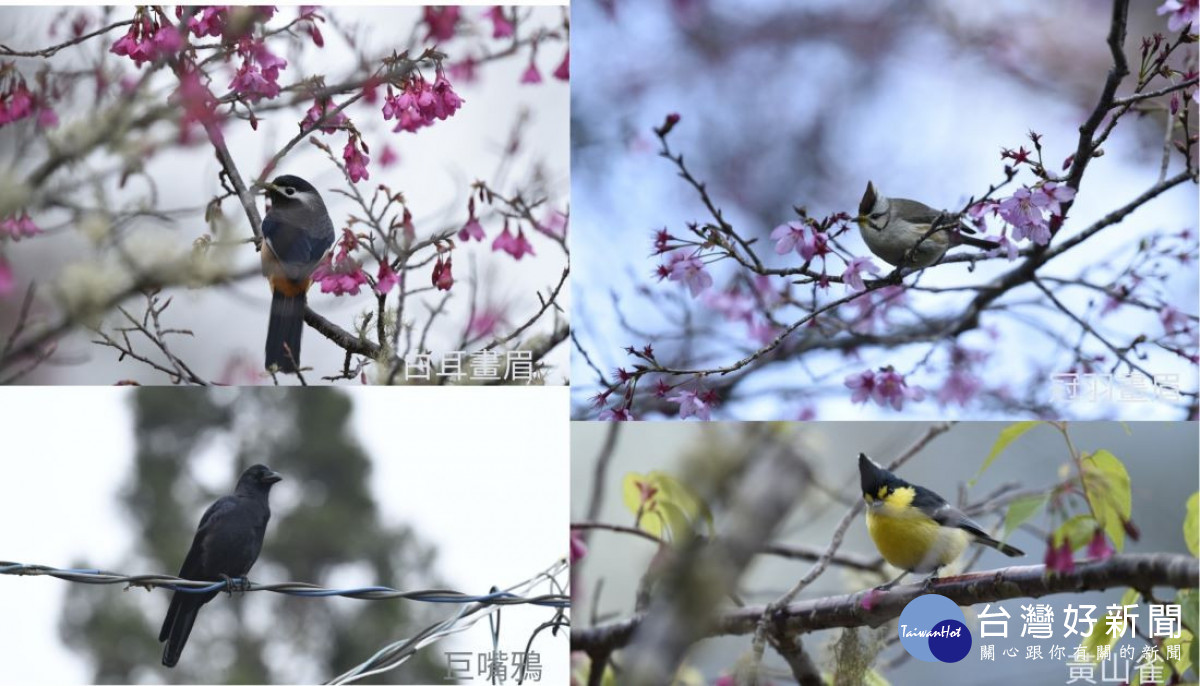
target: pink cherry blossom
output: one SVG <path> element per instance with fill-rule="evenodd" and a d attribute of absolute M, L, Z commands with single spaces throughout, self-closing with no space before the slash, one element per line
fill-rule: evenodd
<path fill-rule="evenodd" d="M 553 76 L 558 79 L 564 81 L 568 81 L 570 76 L 569 59 L 570 53 L 569 49 L 565 51 L 562 60 L 552 73 Z"/>
<path fill-rule="evenodd" d="M 568 220 L 567 215 L 560 211 L 555 209 L 549 209 L 541 221 L 535 224 L 534 228 L 540 232 L 552 238 L 561 240 L 566 237 L 568 225 Z"/>
<path fill-rule="evenodd" d="M 1069 539 L 1065 537 L 1061 545 L 1057 546 L 1053 545 L 1051 536 L 1047 543 L 1046 552 L 1044 556 L 1044 563 L 1047 571 L 1062 573 L 1070 573 L 1074 568 L 1073 552 Z"/>
<path fill-rule="evenodd" d="M 519 229 L 517 235 L 512 235 L 506 225 L 503 231 L 493 242 L 492 247 L 492 251 L 502 250 L 512 256 L 514 259 L 519 260 L 526 254 L 534 254 L 532 246 L 524 235 L 523 230 Z"/>
<path fill-rule="evenodd" d="M 1108 540 L 1103 530 L 1098 528 L 1095 532 L 1087 548 L 1087 554 L 1090 559 L 1097 560 L 1106 560 L 1114 554 L 1114 549 Z"/>
<path fill-rule="evenodd" d="M 1166 0 L 1157 10 L 1157 15 L 1169 14 L 1168 23 L 1168 29 L 1173 32 L 1178 32 L 1188 27 L 1190 34 L 1200 34 L 1200 0 Z"/>
<path fill-rule="evenodd" d="M 468 242 L 472 239 L 481 242 L 485 239 L 485 232 L 479 221 L 472 215 L 458 233 L 459 240 L 463 242 Z"/>
<path fill-rule="evenodd" d="M 399 282 L 399 277 L 396 272 L 392 269 L 389 263 L 385 261 L 380 264 L 375 286 L 374 290 L 381 295 L 385 295 L 391 291 Z"/>
<path fill-rule="evenodd" d="M 321 132 L 332 133 L 345 124 L 348 120 L 343 111 L 327 117 L 327 114 L 337 109 L 337 105 L 329 98 L 320 98 L 309 108 L 304 119 L 301 123 L 303 127 L 311 129 L 324 119 L 320 127 Z"/>
<path fill-rule="evenodd" d="M 667 396 L 664 400 L 679 404 L 679 419 L 686 419 L 693 416 L 705 421 L 710 420 L 711 409 L 715 406 L 715 393 L 703 389 L 693 390 L 686 390 L 680 389 L 673 395 Z"/>
<path fill-rule="evenodd" d="M 707 271 L 699 256 L 686 254 L 681 251 L 677 251 L 670 256 L 666 275 L 669 280 L 682 283 L 688 287 L 692 297 L 696 297 L 705 290 L 713 285 L 713 278 Z"/>
<path fill-rule="evenodd" d="M 924 399 L 924 389 L 917 387 L 909 387 L 904 377 L 889 366 L 881 370 L 875 381 L 874 399 L 881 406 L 889 405 L 895 410 L 901 410 L 904 400 L 920 401 Z"/>
<path fill-rule="evenodd" d="M 801 222 L 792 221 L 775 228 L 770 235 L 771 239 L 776 241 L 775 252 L 781 255 L 794 250 L 806 261 L 812 260 L 814 256 L 823 256 L 828 253 L 825 234 L 813 230 Z"/>
<path fill-rule="evenodd" d="M 583 537 L 582 532 L 577 530 L 572 530 L 570 540 L 570 561 L 572 564 L 582 559 L 586 556 L 588 549 Z"/>
<path fill-rule="evenodd" d="M 924 399 L 925 393 L 921 387 L 909 387 L 904 377 L 889 366 L 881 369 L 877 372 L 870 370 L 847 376 L 844 383 L 852 390 L 851 401 L 855 403 L 864 403 L 873 398 L 879 406 L 890 406 L 895 410 L 901 410 L 905 400 L 919 401 Z"/>
<path fill-rule="evenodd" d="M 846 377 L 843 383 L 852 390 L 851 399 L 851 403 L 865 403 L 874 393 L 876 384 L 875 379 L 875 374 L 873 370 L 868 369 L 858 374 L 853 374 Z"/>
<path fill-rule="evenodd" d="M 445 42 L 454 38 L 456 30 L 456 25 L 461 16 L 461 8 L 453 6 L 439 8 L 426 6 L 424 10 L 423 19 L 429 29 L 424 39 L 427 43 L 431 39 L 437 42 Z"/>
<path fill-rule="evenodd" d="M 200 81 L 198 69 L 185 69 L 179 76 L 180 84 L 175 94 L 183 110 L 180 126 L 180 141 L 185 144 L 192 140 L 192 129 L 195 124 L 199 124 L 221 140 L 220 126 L 223 122 L 223 118 L 217 110 L 217 100 L 205 84 Z"/>
<path fill-rule="evenodd" d="M 351 135 L 343 151 L 343 158 L 345 162 L 347 174 L 351 181 L 355 183 L 370 177 L 367 167 L 370 158 L 359 147 L 360 142 L 357 136 Z"/>
<path fill-rule="evenodd" d="M 385 168 L 390 166 L 399 161 L 399 157 L 393 148 L 389 145 L 385 144 L 380 154 L 378 162 L 380 166 Z"/>
<path fill-rule="evenodd" d="M 500 325 L 506 323 L 507 313 L 503 307 L 495 306 L 485 306 L 473 313 L 468 323 L 467 332 L 470 339 L 475 340 L 493 336 Z"/>
<path fill-rule="evenodd" d="M 484 16 L 490 19 L 493 24 L 492 38 L 502 38 L 511 37 L 514 33 L 514 29 L 513 25 L 504 15 L 504 7 L 497 5 L 486 12 Z"/>
<path fill-rule="evenodd" d="M 434 266 L 431 278 L 432 285 L 438 290 L 449 291 L 453 285 L 454 281 L 452 273 L 452 257 L 447 257 L 444 263 L 440 253 Z"/>
<path fill-rule="evenodd" d="M 15 241 L 25 238 L 31 237 L 41 233 L 41 230 L 25 211 L 19 216 L 14 215 L 4 219 L 0 224 L 0 237 L 8 237 Z"/>
<path fill-rule="evenodd" d="M 312 280 L 320 284 L 322 293 L 332 293 L 337 296 L 346 295 L 358 295 L 362 286 L 368 285 L 368 280 L 359 260 L 343 256 L 338 259 L 332 260 L 326 259 L 319 264 L 312 274 Z"/>
<path fill-rule="evenodd" d="M 520 78 L 519 82 L 522 84 L 538 84 L 542 82 L 542 77 L 535 63 L 532 59 Z"/>
<path fill-rule="evenodd" d="M 842 275 L 843 282 L 854 291 L 862 291 L 866 289 L 861 272 L 865 271 L 872 274 L 876 274 L 880 273 L 880 268 L 874 263 L 870 257 L 860 256 L 852 259 L 847 265 Z"/>
<path fill-rule="evenodd" d="M 197 37 L 221 37 L 224 32 L 228 6 L 209 6 L 202 8 L 199 12 L 188 19 L 187 25 L 189 30 Z"/>
<path fill-rule="evenodd" d="M 1013 239 L 1018 241 L 1027 237 L 1040 245 L 1048 244 L 1050 237 L 1049 227 L 1042 210 L 1048 203 L 1047 197 L 1041 193 L 1033 193 L 1029 188 L 1020 188 L 1009 197 L 999 202 L 998 211 L 1003 219 L 1013 226 Z"/>
<path fill-rule="evenodd" d="M 598 420 L 603 421 L 632 421 L 634 418 L 628 407 L 624 406 L 617 406 L 619 407 L 605 408 L 598 416 Z"/>

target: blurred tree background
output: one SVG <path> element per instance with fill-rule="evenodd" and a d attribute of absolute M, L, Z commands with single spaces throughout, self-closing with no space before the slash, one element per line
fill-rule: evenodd
<path fill-rule="evenodd" d="M 231 492 L 238 474 L 247 466 L 261 461 L 285 476 L 271 494 L 272 515 L 263 550 L 249 577 L 258 582 L 293 580 L 340 587 L 378 584 L 398 588 L 439 587 L 434 570 L 435 549 L 407 526 L 385 523 L 368 485 L 372 464 L 351 429 L 352 402 L 344 393 L 331 389 L 249 391 L 143 388 L 133 395 L 137 452 L 122 500 L 130 525 L 140 530 L 140 548 L 130 552 L 121 569 L 177 573 L 203 511 L 216 499 Z M 386 644 L 409 635 L 436 619 L 433 610 L 408 602 L 291 598 L 270 592 L 219 597 L 202 609 L 179 665 L 173 671 L 162 668 L 158 634 L 169 600 L 169 592 L 154 592 L 159 610 L 147 614 L 111 588 L 72 584 L 60 626 L 64 641 L 94 663 L 93 683 L 136 683 L 168 680 L 179 683 L 300 683 L 327 680 L 366 659 Z M 426 651 L 393 671 L 367 679 L 361 683 L 420 683 L 444 676 L 434 652 Z"/>

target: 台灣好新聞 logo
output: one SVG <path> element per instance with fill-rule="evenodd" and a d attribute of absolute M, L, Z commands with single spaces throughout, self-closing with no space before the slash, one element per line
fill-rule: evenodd
<path fill-rule="evenodd" d="M 972 636 L 965 623 L 965 616 L 961 608 L 948 598 L 933 593 L 917 597 L 908 604 L 899 617 L 899 639 L 909 654 L 921 661 L 954 663 L 964 658 L 972 647 Z"/>

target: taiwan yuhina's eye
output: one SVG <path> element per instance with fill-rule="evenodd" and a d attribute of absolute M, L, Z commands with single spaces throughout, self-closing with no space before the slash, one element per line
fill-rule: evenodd
<path fill-rule="evenodd" d="M 296 194 L 296 190 L 294 188 L 288 187 L 286 188 L 285 189 L 285 193 L 290 197 L 294 196 Z"/>

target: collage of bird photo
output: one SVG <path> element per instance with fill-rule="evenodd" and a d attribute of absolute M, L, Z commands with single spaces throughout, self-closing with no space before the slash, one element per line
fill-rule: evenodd
<path fill-rule="evenodd" d="M 0 684 L 549 684 L 557 686 L 897 686 L 930 684 L 1200 684 L 1200 7 L 1195 0 L 1079 0 L 966 3 L 949 0 L 552 0 L 444 5 L 392 0 L 376 4 L 178 6 L 25 4 L 0 6 L 0 565 Z"/>

